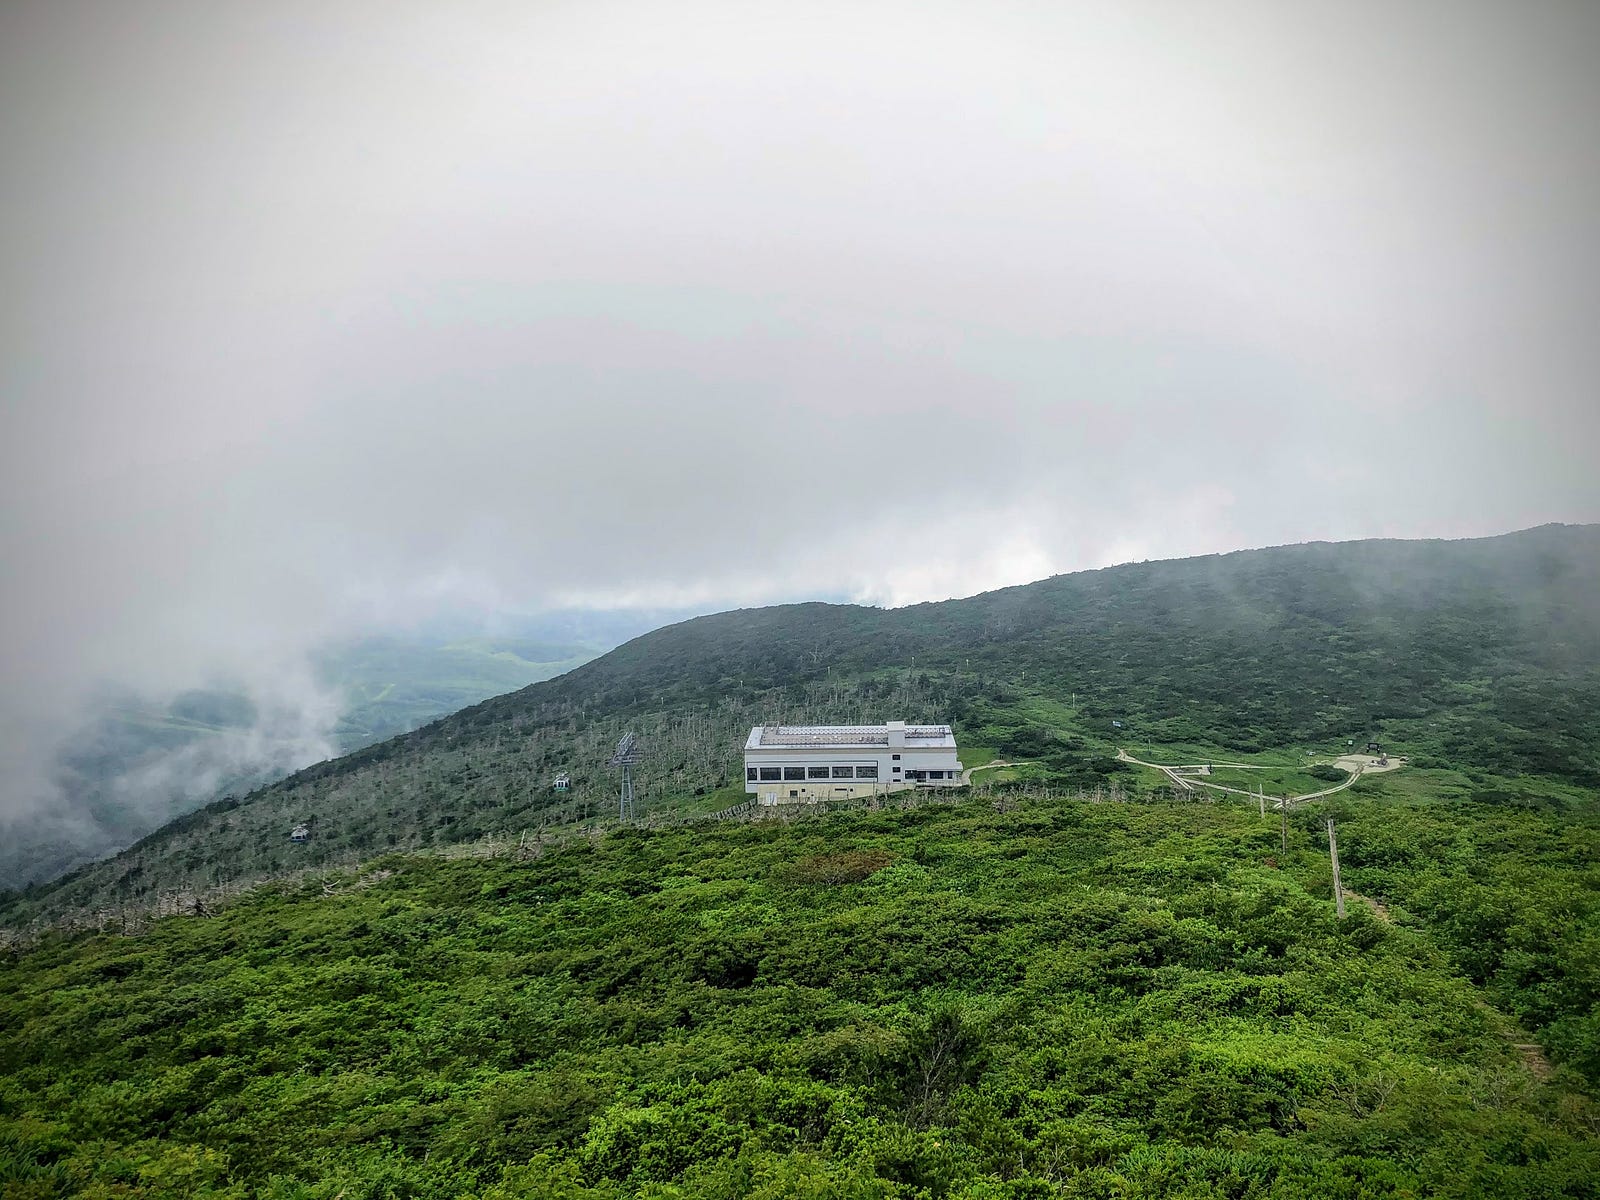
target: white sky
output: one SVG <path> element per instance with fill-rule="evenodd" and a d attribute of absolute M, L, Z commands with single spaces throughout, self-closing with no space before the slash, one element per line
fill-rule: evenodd
<path fill-rule="evenodd" d="M 738 604 L 825 595 L 892 603 L 956 595 L 1086 566 L 1310 539 L 1485 534 L 1553 520 L 1600 520 L 1600 341 L 1600 6 L 1589 3 L 711 3 L 20 2 L 0 7 L 0 550 L 7 565 L 0 619 L 0 753 L 11 800 L 38 792 L 38 751 L 99 679 L 161 691 L 225 672 L 282 679 L 316 638 L 430 615 L 557 603 Z"/>

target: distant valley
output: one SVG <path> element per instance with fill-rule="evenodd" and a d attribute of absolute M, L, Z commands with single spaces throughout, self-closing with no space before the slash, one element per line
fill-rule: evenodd
<path fill-rule="evenodd" d="M 48 880 L 73 867 L 124 847 L 175 817 L 224 794 L 249 792 L 311 762 L 348 753 L 482 700 L 570 670 L 643 631 L 684 615 L 674 611 L 561 611 L 534 616 L 499 618 L 488 633 L 483 622 L 444 624 L 404 633 L 366 636 L 324 646 L 312 658 L 313 685 L 303 697 L 289 696 L 269 708 L 252 700 L 245 690 L 224 685 L 185 692 L 164 703 L 116 690 L 104 694 L 60 759 L 57 775 L 61 803 L 50 811 L 14 823 L 0 851 L 0 889 Z"/>

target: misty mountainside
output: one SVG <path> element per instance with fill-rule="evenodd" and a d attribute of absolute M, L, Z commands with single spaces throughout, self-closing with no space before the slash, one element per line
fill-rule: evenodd
<path fill-rule="evenodd" d="M 579 668 L 178 819 L 113 858 L 11 899 L 3 912 L 13 924 L 149 901 L 164 891 L 205 888 L 404 850 L 594 821 L 612 811 L 616 781 L 605 760 L 623 731 L 637 730 L 648 751 L 635 777 L 646 817 L 711 811 L 744 799 L 738 754 L 751 724 L 953 720 L 970 762 L 996 755 L 1028 760 L 1027 778 L 1058 787 L 1147 786 L 1114 757 L 1117 747 L 1159 745 L 1190 756 L 1332 753 L 1372 737 L 1411 757 L 1413 769 L 1448 773 L 1459 794 L 1529 795 L 1549 785 L 1587 796 L 1600 777 L 1600 527 L 1549 526 L 1489 539 L 1311 544 L 1081 572 L 964 599 L 892 610 L 818 603 L 729 612 L 686 621 L 637 638 Z M 287 833 L 303 821 L 314 830 L 307 843 L 290 845 Z M 558 772 L 573 776 L 570 793 L 550 790 Z"/>
<path fill-rule="evenodd" d="M 1546 528 L 1484 541 L 1302 546 L 1082 573 L 958 601 L 892 611 L 814 603 L 705 616 L 647 634 L 579 668 L 177 819 L 119 856 L 9 899 L 0 942 L 0 1174 L 21 1196 L 297 1196 L 312 1200 L 848 1196 L 916 1200 L 1487 1196 L 1600 1198 L 1600 796 L 1595 789 L 1598 529 Z M 712 818 L 743 795 L 737 752 L 751 722 L 953 719 L 968 763 L 989 765 L 980 786 L 851 806 Z M 1120 742 L 1165 761 L 1247 761 L 1273 788 L 1314 787 L 1321 761 L 1368 737 L 1409 758 L 1405 767 L 1294 808 L 1175 796 L 1158 775 L 1113 758 Z M 619 823 L 607 754 L 624 729 L 643 735 L 639 820 Z M 1336 918 L 1325 820 L 1337 822 L 1347 916 Z"/>
<path fill-rule="evenodd" d="M 546 613 L 533 618 L 501 618 L 495 634 L 467 625 L 347 639 L 323 646 L 313 654 L 308 679 L 255 696 L 246 685 L 192 689 L 164 702 L 116 691 L 102 697 L 59 759 L 56 776 L 61 802 L 49 810 L 9 823 L 0 853 L 0 886 L 15 887 L 50 879 L 76 866 L 125 847 L 173 818 L 228 793 L 244 794 L 309 763 L 346 753 L 423 724 L 475 702 L 559 674 L 679 614 L 642 610 Z"/>

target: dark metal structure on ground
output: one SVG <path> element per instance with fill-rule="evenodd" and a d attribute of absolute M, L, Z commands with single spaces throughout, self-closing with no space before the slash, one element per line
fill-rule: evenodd
<path fill-rule="evenodd" d="M 624 734 L 608 764 L 621 768 L 621 782 L 619 804 L 619 819 L 626 821 L 635 818 L 634 793 L 630 767 L 637 765 L 643 754 L 636 734 L 630 731 Z"/>

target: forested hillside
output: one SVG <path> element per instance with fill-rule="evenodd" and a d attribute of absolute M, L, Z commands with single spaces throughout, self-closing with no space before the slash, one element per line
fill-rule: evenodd
<path fill-rule="evenodd" d="M 115 859 L 11 899 L 0 986 L 0 1175 L 9 1196 L 240 1197 L 623 1200 L 1122 1198 L 1600 1197 L 1600 611 L 1600 530 L 1583 526 L 1470 542 L 1306 546 L 1079 574 L 964 600 L 892 611 L 817 604 L 728 613 L 659 630 L 571 672 L 179 820 Z M 901 796 L 878 808 L 720 822 L 706 815 L 743 796 L 734 768 L 750 723 L 952 718 L 969 764 L 1007 759 L 947 801 Z M 1316 784 L 1351 741 L 1372 738 L 1407 756 L 1406 767 L 1280 813 L 1223 793 L 1175 796 L 1164 775 L 1114 758 L 1128 744 L 1159 761 L 1236 762 L 1215 777 Z M 605 756 L 625 728 L 644 735 L 643 820 L 618 824 Z M 1325 820 L 1337 821 L 1349 916 L 1335 919 Z M 558 770 L 575 776 L 570 796 L 548 789 Z M 314 823 L 304 846 L 284 836 L 301 819 Z"/>
<path fill-rule="evenodd" d="M 963 744 L 1038 760 L 1044 781 L 1085 786 L 1117 773 L 1116 744 L 1157 744 L 1236 754 L 1338 745 L 1372 735 L 1407 751 L 1418 768 L 1472 769 L 1486 788 L 1535 777 L 1593 789 L 1600 770 L 1600 526 L 1550 526 L 1502 537 L 1467 541 L 1315 544 L 1077 573 L 961 600 L 890 610 L 818 603 L 732 612 L 681 623 L 636 639 L 583 667 L 179 820 L 122 854 L 5 906 L 14 924 L 71 910 L 138 903 L 166 889 L 196 888 L 403 849 L 569 823 L 601 814 L 614 785 L 603 764 L 617 737 L 629 727 L 643 734 L 649 755 L 638 776 L 646 812 L 685 812 L 737 799 L 736 756 L 749 725 L 763 721 L 954 720 Z M 301 820 L 315 824 L 311 842 L 291 847 L 286 833 Z M 574 792 L 558 797 L 548 786 L 558 771 L 574 775 Z"/>
<path fill-rule="evenodd" d="M 403 636 L 372 636 L 327 644 L 314 656 L 312 685 L 263 709 L 242 686 L 190 690 L 162 703 L 134 694 L 112 692 L 94 702 L 55 766 L 56 805 L 0 824 L 0 887 L 50 880 L 73 867 L 127 847 L 140 837 L 228 792 L 244 792 L 272 782 L 332 749 L 344 753 L 419 726 L 466 705 L 566 671 L 606 651 L 618 641 L 558 640 L 544 633 L 565 634 L 575 619 L 560 616 L 525 622 L 533 635 L 474 636 L 416 632 Z M 618 623 L 610 614 L 596 614 L 591 626 L 602 636 Z M 643 619 L 625 628 L 629 637 L 648 626 Z"/>

